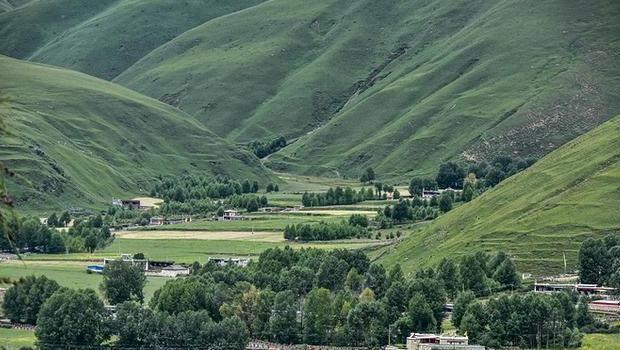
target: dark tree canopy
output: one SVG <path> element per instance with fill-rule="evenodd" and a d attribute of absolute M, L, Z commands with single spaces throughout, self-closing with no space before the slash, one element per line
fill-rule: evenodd
<path fill-rule="evenodd" d="M 146 283 L 146 278 L 142 266 L 119 260 L 108 262 L 103 271 L 103 280 L 100 287 L 107 300 L 112 304 L 118 304 L 126 301 L 133 300 L 141 302 L 144 300 L 143 289 Z"/>

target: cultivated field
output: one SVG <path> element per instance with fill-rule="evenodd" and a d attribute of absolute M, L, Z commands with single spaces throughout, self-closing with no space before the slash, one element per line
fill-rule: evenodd
<path fill-rule="evenodd" d="M 284 241 L 283 232 L 263 231 L 254 232 L 250 231 L 186 231 L 158 230 L 156 231 L 123 231 L 116 234 L 117 238 L 146 240 L 153 239 L 162 239 L 217 240 L 249 240 L 255 242 L 280 242 Z"/>

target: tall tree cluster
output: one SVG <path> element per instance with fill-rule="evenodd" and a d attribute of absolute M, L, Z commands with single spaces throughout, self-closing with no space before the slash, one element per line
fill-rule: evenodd
<path fill-rule="evenodd" d="M 601 239 L 596 239 L 590 238 L 584 241 L 580 248 L 578 257 L 579 261 L 579 272 L 581 283 L 590 283 L 600 285 L 608 285 L 613 287 L 620 288 L 620 238 L 615 235 L 609 235 Z"/>

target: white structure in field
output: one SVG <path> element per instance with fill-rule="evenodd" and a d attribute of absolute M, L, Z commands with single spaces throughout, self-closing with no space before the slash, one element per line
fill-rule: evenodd
<path fill-rule="evenodd" d="M 464 336 L 454 336 L 418 333 L 412 333 L 407 339 L 407 350 L 485 350 L 485 346 L 475 345 L 468 345 L 468 337 Z"/>

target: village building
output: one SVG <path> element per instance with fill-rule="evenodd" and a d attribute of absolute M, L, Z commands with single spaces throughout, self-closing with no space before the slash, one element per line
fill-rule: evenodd
<path fill-rule="evenodd" d="M 189 267 L 185 267 L 178 265 L 172 265 L 161 268 L 161 269 L 158 274 L 158 276 L 167 277 L 171 277 L 186 276 L 190 275 L 190 269 Z"/>
<path fill-rule="evenodd" d="M 209 262 L 220 266 L 233 265 L 241 267 L 247 267 L 250 262 L 250 259 L 236 258 L 223 258 L 217 257 L 213 258 L 211 256 L 208 260 Z"/>
<path fill-rule="evenodd" d="M 424 199 L 431 199 L 431 198 L 439 196 L 444 193 L 449 192 L 460 193 L 463 191 L 461 190 L 453 189 L 449 187 L 448 188 L 442 189 L 433 190 L 427 189 L 422 189 L 422 194 L 421 198 Z"/>
<path fill-rule="evenodd" d="M 590 312 L 609 316 L 620 317 L 620 300 L 595 300 L 588 303 L 588 308 Z"/>
<path fill-rule="evenodd" d="M 551 283 L 543 283 L 535 282 L 534 287 L 534 291 L 538 293 L 543 293 L 550 294 L 565 291 L 571 291 L 576 292 L 582 295 L 593 296 L 600 296 L 604 297 L 610 294 L 616 290 L 615 288 L 599 286 L 595 284 L 582 284 L 560 283 L 555 284 Z"/>
<path fill-rule="evenodd" d="M 411 333 L 406 342 L 407 350 L 446 350 L 450 349 L 455 350 L 485 350 L 485 346 L 475 345 L 468 345 L 468 336 L 461 336 L 441 335 L 422 333 Z"/>
<path fill-rule="evenodd" d="M 231 221 L 242 220 L 246 220 L 247 218 L 241 215 L 239 211 L 230 209 L 224 211 L 224 215 L 218 218 L 219 221 Z"/>
<path fill-rule="evenodd" d="M 141 204 L 140 200 L 134 199 L 113 199 L 112 201 L 112 205 L 115 206 L 121 207 L 125 209 L 140 209 L 141 207 L 140 202 Z"/>

